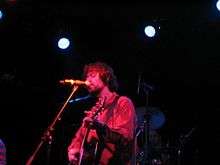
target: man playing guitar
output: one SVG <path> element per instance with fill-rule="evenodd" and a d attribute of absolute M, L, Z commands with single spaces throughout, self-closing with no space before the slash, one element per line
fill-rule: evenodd
<path fill-rule="evenodd" d="M 118 86 L 116 78 L 111 67 L 104 63 L 101 62 L 92 63 L 84 66 L 84 79 L 88 82 L 87 89 L 91 94 L 96 96 L 97 100 L 96 104 L 87 112 L 86 116 L 83 120 L 82 124 L 72 139 L 71 143 L 68 147 L 68 159 L 70 164 L 74 165 L 87 164 L 92 165 L 97 165 L 126 164 L 130 164 L 132 156 L 134 136 L 136 125 L 136 116 L 133 102 L 126 96 L 119 96 L 116 91 Z"/>

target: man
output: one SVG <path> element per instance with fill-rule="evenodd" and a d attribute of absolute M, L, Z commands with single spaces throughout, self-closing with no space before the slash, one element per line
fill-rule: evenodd
<path fill-rule="evenodd" d="M 6 148 L 4 143 L 0 138 L 0 165 L 6 165 Z"/>
<path fill-rule="evenodd" d="M 96 104 L 87 112 L 85 117 L 81 126 L 76 133 L 71 142 L 68 148 L 68 159 L 71 164 L 90 164 L 98 165 L 125 164 L 130 164 L 132 156 L 134 136 L 136 125 L 136 116 L 134 106 L 132 102 L 128 97 L 124 96 L 120 96 L 116 93 L 118 85 L 117 81 L 112 68 L 106 64 L 101 62 L 98 62 L 89 64 L 84 67 L 84 78 L 87 83 L 87 89 L 92 95 L 96 96 L 97 100 Z"/>

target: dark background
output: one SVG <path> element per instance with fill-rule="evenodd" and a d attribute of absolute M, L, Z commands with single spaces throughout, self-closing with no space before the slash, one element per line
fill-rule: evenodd
<path fill-rule="evenodd" d="M 103 3 L 82 1 L 77 3 L 66 0 L 49 2 L 45 1 L 32 2 L 19 0 L 15 3 L 1 2 L 1 6 L 7 15 L 0 22 L 0 43 L 1 57 L 0 64 L 1 112 L 0 134 L 7 147 L 8 164 L 24 164 L 40 142 L 43 133 L 53 120 L 63 103 L 70 93 L 71 88 L 58 85 L 58 80 L 65 78 L 80 79 L 84 64 L 98 60 L 106 62 L 113 67 L 119 81 L 120 87 L 119 92 L 130 97 L 134 102 L 136 107 L 146 106 L 146 96 L 142 89 L 138 96 L 137 91 L 138 79 L 141 74 L 142 81 L 152 86 L 154 90 L 149 92 L 149 106 L 156 107 L 165 115 L 166 122 L 158 131 L 164 145 L 168 144 L 175 148 L 181 135 L 185 135 L 195 128 L 185 145 L 188 154 L 183 160 L 189 160 L 192 164 L 197 162 L 201 138 L 207 136 L 212 138 L 209 142 L 215 145 L 219 143 L 218 113 L 219 109 L 218 96 L 220 84 L 219 74 L 220 68 L 219 46 L 220 32 L 220 14 L 215 7 L 215 1 L 163 1 L 107 2 Z M 62 164 L 66 163 L 66 149 L 74 132 L 80 122 L 88 103 L 84 101 L 68 105 L 63 114 L 62 120 L 56 124 L 56 128 L 53 134 L 53 140 L 50 157 L 51 161 Z M 56 38 L 63 34 L 68 34 L 72 39 L 72 47 L 67 51 L 62 52 L 56 48 Z M 159 34 L 153 39 L 144 38 L 143 27 L 150 22 L 160 26 Z M 35 164 L 47 164 L 47 145 L 44 144 L 37 155 Z M 74 97 L 84 96 L 87 92 L 81 88 Z M 201 124 L 204 131 L 201 136 L 199 129 Z"/>

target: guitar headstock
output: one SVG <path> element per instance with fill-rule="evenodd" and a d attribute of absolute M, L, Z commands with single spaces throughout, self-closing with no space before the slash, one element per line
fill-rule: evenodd
<path fill-rule="evenodd" d="M 102 98 L 100 97 L 97 102 L 96 104 L 98 109 L 103 107 L 106 99 L 106 97 Z"/>
<path fill-rule="evenodd" d="M 98 98 L 98 100 L 95 105 L 92 109 L 92 118 L 95 118 L 98 114 L 104 110 L 104 106 L 106 98 L 106 97 L 102 98 Z"/>

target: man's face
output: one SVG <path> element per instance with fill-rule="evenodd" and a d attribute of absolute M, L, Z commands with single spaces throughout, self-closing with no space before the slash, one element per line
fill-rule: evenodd
<path fill-rule="evenodd" d="M 86 79 L 85 80 L 89 82 L 89 86 L 88 84 L 87 88 L 90 93 L 99 93 L 105 86 L 105 85 L 101 79 L 98 72 L 96 71 L 90 71 L 92 72 L 88 72 L 86 76 Z"/>

